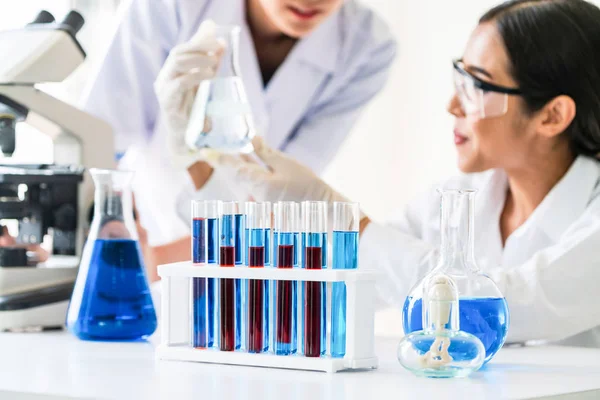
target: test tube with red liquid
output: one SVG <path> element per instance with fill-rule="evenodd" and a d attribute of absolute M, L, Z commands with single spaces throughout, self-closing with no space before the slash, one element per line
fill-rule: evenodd
<path fill-rule="evenodd" d="M 297 281 L 276 281 L 275 292 L 275 355 L 288 355 L 295 354 L 297 350 L 297 326 L 296 309 Z M 299 268 L 297 255 L 299 242 L 299 204 L 294 202 L 278 202 L 275 207 L 275 221 L 274 232 L 276 232 L 273 242 L 276 246 L 276 267 L 282 269 Z"/>
<path fill-rule="evenodd" d="M 304 355 L 308 357 L 319 357 L 325 354 L 326 346 L 326 291 L 325 282 L 304 282 Z M 302 205 L 302 214 L 304 233 L 304 269 L 319 270 L 326 268 L 327 258 L 327 202 L 305 201 Z"/>
<path fill-rule="evenodd" d="M 268 317 L 266 313 L 267 287 L 268 281 L 262 280 L 248 279 L 247 298 L 247 348 L 249 353 L 260 353 L 268 349 L 266 334 L 266 328 L 268 324 Z M 264 203 L 246 203 L 246 221 L 249 234 L 248 259 L 248 268 L 264 268 L 265 264 L 265 232 L 267 224 L 267 218 L 271 218 Z"/>
<path fill-rule="evenodd" d="M 236 338 L 236 280 L 219 278 L 219 312 L 220 340 L 219 345 L 221 351 L 233 351 L 240 346 Z M 225 268 L 230 268 L 235 267 L 235 217 L 238 208 L 236 202 L 225 202 L 223 205 L 223 214 L 220 220 L 220 267 Z"/>

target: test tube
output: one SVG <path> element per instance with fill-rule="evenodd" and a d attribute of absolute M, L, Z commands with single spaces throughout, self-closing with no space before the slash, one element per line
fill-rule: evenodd
<path fill-rule="evenodd" d="M 192 345 L 197 348 L 203 348 L 214 346 L 215 314 L 215 290 L 214 279 L 198 278 L 192 278 L 192 310 L 193 316 L 192 331 Z M 209 235 L 208 222 L 212 220 L 214 222 L 219 217 L 220 211 L 220 202 L 209 202 L 198 200 L 193 200 L 191 204 L 192 212 L 192 260 L 195 265 L 201 266 L 207 264 L 208 252 L 208 244 L 211 243 L 211 251 L 214 247 L 215 235 Z M 211 227 L 216 226 L 216 223 L 211 223 Z"/>
<path fill-rule="evenodd" d="M 204 202 L 204 212 L 206 223 L 206 237 L 207 241 L 206 248 L 206 256 L 207 264 L 215 266 L 219 264 L 219 222 L 222 215 L 222 202 L 218 200 L 210 200 Z M 208 347 L 212 347 L 216 345 L 218 321 L 217 302 L 217 280 L 214 278 L 207 278 L 207 288 L 208 298 L 214 300 L 207 302 L 208 308 Z"/>
<path fill-rule="evenodd" d="M 271 247 L 272 237 L 271 239 L 272 231 L 272 220 L 273 216 L 272 211 L 272 206 L 270 202 L 263 202 L 262 204 L 264 208 L 266 216 L 265 219 L 265 266 L 268 267 L 273 266 L 271 258 Z"/>
<path fill-rule="evenodd" d="M 236 310 L 239 304 L 236 300 L 236 280 L 220 278 L 220 347 L 220 351 L 233 351 L 238 347 L 237 332 L 240 326 L 236 324 Z M 235 216 L 237 212 L 237 203 L 233 202 L 225 202 L 223 205 L 223 214 L 221 218 L 220 229 L 220 267 L 235 267 Z"/>
<path fill-rule="evenodd" d="M 274 304 L 274 287 L 275 281 L 265 281 L 265 315 L 266 321 L 264 334 L 265 338 L 265 351 L 269 350 L 269 345 L 273 330 L 274 316 L 274 311 L 270 304 Z M 264 223 L 265 262 L 265 267 L 273 267 L 270 254 L 271 254 L 272 238 L 271 239 L 272 231 L 272 220 L 273 216 L 272 211 L 272 204 L 269 202 L 261 202 L 260 204 L 264 209 L 265 216 Z"/>
<path fill-rule="evenodd" d="M 245 221 L 245 216 L 243 212 L 243 203 L 237 202 L 231 202 L 233 208 L 235 224 L 234 228 L 235 244 L 235 266 L 238 267 L 245 266 L 244 249 L 248 244 L 244 241 Z M 242 333 L 244 330 L 244 324 L 243 311 L 245 308 L 245 298 L 243 280 L 237 278 L 235 281 L 236 327 L 236 349 L 240 348 L 242 344 Z"/>
<path fill-rule="evenodd" d="M 304 293 L 304 356 L 309 357 L 317 357 L 324 355 L 326 347 L 326 291 L 324 282 L 306 282 Z M 302 203 L 305 235 L 304 260 L 304 268 L 318 270 L 326 268 L 327 254 L 327 203 L 318 201 L 306 201 Z"/>
<path fill-rule="evenodd" d="M 245 217 L 242 211 L 242 207 L 241 203 L 233 202 L 235 205 L 235 212 L 234 216 L 235 222 L 235 266 L 244 265 L 245 261 L 244 256 L 244 247 L 247 246 L 247 242 L 244 241 L 245 223 Z"/>
<path fill-rule="evenodd" d="M 268 347 L 265 338 L 265 329 L 268 322 L 265 308 L 266 298 L 266 287 L 267 281 L 250 279 L 248 282 L 247 300 L 248 308 L 247 331 L 248 337 L 248 352 L 255 353 L 261 353 Z M 249 233 L 248 266 L 251 268 L 263 268 L 265 265 L 265 231 L 267 215 L 264 203 L 246 203 L 246 220 Z"/>
<path fill-rule="evenodd" d="M 344 202 L 334 202 L 333 207 L 333 269 L 356 269 L 358 266 L 358 252 L 360 215 L 358 203 Z M 344 282 L 335 282 L 332 286 L 332 297 L 331 336 L 331 356 L 339 358 L 344 357 L 346 349 L 346 286 Z"/>
<path fill-rule="evenodd" d="M 275 355 L 289 355 L 297 352 L 297 330 L 296 307 L 297 281 L 282 281 L 276 281 L 275 308 Z M 282 269 L 298 268 L 297 258 L 299 234 L 299 204 L 294 202 L 278 202 L 274 208 L 276 212 L 274 230 L 278 234 L 277 247 L 276 267 Z"/>
<path fill-rule="evenodd" d="M 207 321 L 207 295 L 206 278 L 192 278 L 192 310 L 193 315 L 192 332 L 192 346 L 196 348 L 207 348 Z M 206 222 L 204 212 L 204 205 L 203 201 L 193 200 L 191 204 L 192 214 L 192 263 L 199 266 L 206 264 Z"/>

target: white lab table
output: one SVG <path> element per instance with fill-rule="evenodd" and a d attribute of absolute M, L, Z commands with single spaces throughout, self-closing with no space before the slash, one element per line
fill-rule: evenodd
<path fill-rule="evenodd" d="M 523 399 L 572 394 L 555 398 L 573 399 L 580 398 L 589 399 L 600 398 L 600 349 L 591 349 L 560 347 L 534 347 L 502 349 L 486 369 L 466 379 L 438 380 L 414 377 L 397 363 L 395 356 L 396 340 L 378 338 L 377 351 L 380 361 L 380 369 L 363 372 L 343 372 L 335 374 L 165 361 L 155 360 L 154 350 L 159 338 L 152 338 L 149 342 L 121 343 L 89 342 L 81 341 L 65 332 L 46 332 L 42 333 L 0 333 L 0 398 L 46 399 L 33 394 L 54 395 L 48 399 L 70 397 L 81 398 L 132 399 L 258 399 L 262 400 L 323 399 L 436 399 Z"/>

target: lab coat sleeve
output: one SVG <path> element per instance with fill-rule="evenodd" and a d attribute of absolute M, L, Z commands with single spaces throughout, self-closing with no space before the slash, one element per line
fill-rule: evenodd
<path fill-rule="evenodd" d="M 555 341 L 564 339 L 600 325 L 600 258 L 597 253 L 600 242 L 600 195 L 594 201 L 580 218 L 571 225 L 557 244 L 537 252 L 525 263 L 507 268 L 499 266 L 487 273 L 497 284 L 507 301 L 510 314 L 510 325 L 507 341 L 520 342 L 532 340 L 542 340 Z M 377 286 L 381 300 L 400 309 L 411 287 L 435 267 L 440 249 L 420 237 L 424 228 L 421 221 L 427 221 L 423 205 L 432 203 L 423 199 L 410 206 L 397 220 L 387 225 L 372 223 L 365 229 L 360 241 L 359 267 L 379 271 Z"/>
<path fill-rule="evenodd" d="M 177 37 L 178 23 L 176 0 L 129 0 L 120 11 L 120 22 L 111 41 L 106 54 L 84 96 L 83 109 L 108 122 L 114 128 L 116 153 L 123 153 L 130 145 L 142 143 L 152 135 L 158 110 L 158 104 L 153 89 L 153 83 Z"/>
<path fill-rule="evenodd" d="M 600 325 L 600 259 L 598 252 L 600 241 L 600 198 L 596 198 L 596 207 L 589 208 L 568 230 L 557 244 L 534 254 L 526 263 L 504 270 L 493 271 L 490 276 L 497 284 L 507 300 L 510 314 L 510 324 L 507 341 L 520 342 L 530 340 L 560 340 L 585 331 Z"/>
<path fill-rule="evenodd" d="M 378 272 L 377 289 L 379 300 L 385 304 L 401 309 L 409 290 L 427 273 L 435 267 L 439 253 L 438 248 L 423 239 L 425 222 L 429 211 L 423 204 L 432 204 L 431 198 L 431 190 L 419 196 L 405 207 L 401 212 L 391 216 L 387 224 L 372 222 L 367 226 L 360 239 L 359 256 L 359 264 L 360 268 L 373 270 Z"/>
<path fill-rule="evenodd" d="M 325 168 L 339 149 L 362 110 L 367 104 L 383 87 L 389 75 L 389 71 L 396 54 L 396 43 L 391 37 L 371 51 L 365 61 L 346 85 L 342 88 L 329 100 L 307 115 L 300 123 L 291 135 L 292 139 L 281 149 L 301 162 L 309 166 L 318 174 L 322 173 Z"/>

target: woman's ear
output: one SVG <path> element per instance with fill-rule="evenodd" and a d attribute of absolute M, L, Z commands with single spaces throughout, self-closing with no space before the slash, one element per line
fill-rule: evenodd
<path fill-rule="evenodd" d="M 559 135 L 567 129 L 575 117 L 576 113 L 576 105 L 574 101 L 571 97 L 564 95 L 560 95 L 550 101 L 538 112 L 539 118 L 539 125 L 537 131 L 545 137 L 549 138 L 554 137 Z"/>

